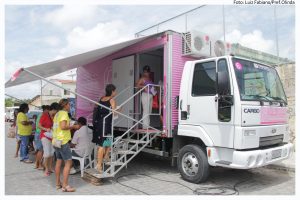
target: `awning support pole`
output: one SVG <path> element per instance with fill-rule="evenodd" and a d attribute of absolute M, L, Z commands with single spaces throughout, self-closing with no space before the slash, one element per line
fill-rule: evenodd
<path fill-rule="evenodd" d="M 42 98 L 42 79 L 40 79 L 40 81 L 41 85 L 40 83 L 41 88 L 41 92 L 40 90 L 41 94 L 40 98 L 41 106 L 43 105 Z"/>
<path fill-rule="evenodd" d="M 55 86 L 68 91 L 73 94 L 82 98 L 99 106 L 117 114 L 124 117 L 129 119 L 135 122 L 140 123 L 139 121 L 116 110 L 113 110 L 110 108 L 100 104 L 99 103 L 84 96 L 76 92 L 74 92 L 59 85 L 50 81 L 43 77 L 25 68 L 22 68 L 22 71 L 24 71 L 45 81 Z M 146 125 L 144 125 L 148 127 L 148 128 L 152 128 L 150 126 Z"/>

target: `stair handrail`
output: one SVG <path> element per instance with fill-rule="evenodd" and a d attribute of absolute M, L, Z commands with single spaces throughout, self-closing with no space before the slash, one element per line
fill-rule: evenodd
<path fill-rule="evenodd" d="M 148 84 L 145 86 L 135 93 L 128 99 L 118 106 L 120 107 L 120 108 L 127 103 L 138 94 L 139 94 L 145 90 L 147 87 L 149 92 L 150 86 L 159 87 L 160 89 L 160 85 L 154 84 Z M 119 112 L 116 112 L 117 109 L 114 110 L 114 112 L 111 108 L 110 110 L 111 112 L 103 118 L 103 133 L 106 131 L 104 131 L 105 129 L 105 122 L 106 118 L 110 116 L 111 114 L 115 113 L 119 114 Z M 113 139 L 113 130 L 111 131 L 112 135 L 110 136 L 105 136 L 105 134 L 103 134 L 103 138 L 104 137 L 112 137 Z M 161 111 L 161 103 L 159 103 L 159 115 Z M 141 124 L 146 126 L 148 128 L 154 128 L 150 126 L 142 123 Z M 131 120 L 134 119 L 128 116 L 126 118 Z M 160 97 L 159 97 L 161 100 L 161 88 L 160 91 Z M 112 124 L 112 130 L 114 126 L 113 124 Z M 115 123 L 114 122 L 114 120 L 112 120 L 112 123 Z M 136 122 L 137 122 L 137 120 L 132 120 Z"/>

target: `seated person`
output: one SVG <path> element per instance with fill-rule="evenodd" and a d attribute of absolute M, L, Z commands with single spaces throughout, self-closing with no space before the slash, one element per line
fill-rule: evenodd
<path fill-rule="evenodd" d="M 70 144 L 70 147 L 74 149 L 72 152 L 72 156 L 81 157 L 83 157 L 85 153 L 86 150 L 92 145 L 93 145 L 92 140 L 93 133 L 91 129 L 87 127 L 87 122 L 86 118 L 82 117 L 80 117 L 77 121 L 78 126 L 79 124 L 79 129 L 75 132 L 72 140 Z M 79 162 L 77 160 L 73 160 L 74 166 L 74 168 L 77 168 L 79 166 Z M 69 173 L 73 174 L 74 173 L 74 169 L 71 169 L 71 172 Z"/>

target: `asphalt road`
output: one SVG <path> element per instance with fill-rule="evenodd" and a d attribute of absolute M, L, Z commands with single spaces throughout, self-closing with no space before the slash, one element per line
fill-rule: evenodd
<path fill-rule="evenodd" d="M 206 183 L 198 184 L 193 184 L 182 180 L 176 168 L 170 166 L 169 160 L 145 154 L 140 154 L 129 164 L 127 169 L 123 169 L 117 177 L 103 181 L 103 185 L 99 186 L 95 186 L 82 180 L 79 173 L 70 176 L 69 184 L 78 190 L 74 193 L 65 193 L 55 188 L 55 176 L 44 177 L 42 172 L 37 170 L 33 169 L 34 165 L 30 164 L 21 163 L 18 158 L 14 158 L 14 154 L 17 140 L 5 137 L 5 194 L 8 195 L 147 195 L 200 195 L 204 193 L 228 195 L 295 195 L 295 173 L 265 168 L 261 168 L 250 170 L 235 170 L 220 168 L 213 168 L 209 179 Z M 30 159 L 34 159 L 33 154 Z"/>

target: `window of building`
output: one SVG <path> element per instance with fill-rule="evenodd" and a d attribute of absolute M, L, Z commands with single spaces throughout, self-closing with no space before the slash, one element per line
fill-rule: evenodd
<path fill-rule="evenodd" d="M 68 90 L 64 90 L 64 95 L 70 95 L 70 91 Z"/>

